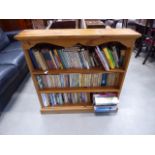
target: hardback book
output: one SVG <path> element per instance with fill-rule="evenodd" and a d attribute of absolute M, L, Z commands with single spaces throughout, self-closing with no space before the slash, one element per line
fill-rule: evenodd
<path fill-rule="evenodd" d="M 42 54 L 38 51 L 34 51 L 34 55 L 36 60 L 39 65 L 39 67 L 40 65 L 42 70 L 47 70 L 48 68 L 48 67 Z"/>
<path fill-rule="evenodd" d="M 111 96 L 107 96 L 100 94 L 93 94 L 93 101 L 94 105 L 98 106 L 105 105 L 117 105 L 119 102 L 118 97 L 114 96 L 110 97 Z"/>
<path fill-rule="evenodd" d="M 99 113 L 112 112 L 116 112 L 118 108 L 116 105 L 111 105 L 113 106 L 94 106 L 94 111 L 95 113 Z"/>
<path fill-rule="evenodd" d="M 111 50 L 115 63 L 117 68 L 119 68 L 119 60 L 117 50 L 115 46 L 112 46 L 112 50 Z"/>
<path fill-rule="evenodd" d="M 42 92 L 41 97 L 42 95 L 43 105 L 46 107 L 50 105 L 50 100 L 48 94 L 43 94 Z"/>
<path fill-rule="evenodd" d="M 104 54 L 100 49 L 99 46 L 96 46 L 95 50 L 103 66 L 106 71 L 109 71 L 110 70 L 109 65 Z"/>
<path fill-rule="evenodd" d="M 105 47 L 106 48 L 102 48 L 103 51 L 105 55 L 109 65 L 111 69 L 114 69 L 115 68 L 115 64 L 110 50 L 109 49 Z"/>
<path fill-rule="evenodd" d="M 33 65 L 36 69 L 40 68 L 42 67 L 38 65 L 40 64 L 36 61 L 33 49 L 30 49 L 30 57 L 32 61 Z"/>
<path fill-rule="evenodd" d="M 90 94 L 88 93 L 53 93 L 49 94 L 41 94 L 43 102 L 43 105 L 46 107 L 50 105 L 53 106 L 58 106 L 56 105 L 60 106 L 64 104 L 71 104 L 86 103 L 90 102 Z"/>

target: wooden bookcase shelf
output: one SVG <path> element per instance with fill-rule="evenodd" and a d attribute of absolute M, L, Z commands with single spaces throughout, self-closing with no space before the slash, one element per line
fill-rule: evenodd
<path fill-rule="evenodd" d="M 67 92 L 69 93 L 74 92 L 72 93 L 76 92 L 74 93 L 86 92 L 90 93 L 91 92 L 119 92 L 119 89 L 112 87 L 87 87 L 89 88 L 80 87 L 76 88 L 78 87 L 73 88 L 75 87 L 70 87 L 66 88 L 52 88 L 40 89 L 39 92 L 42 93 L 52 93 L 50 92 L 55 93 L 67 93 Z"/>
<path fill-rule="evenodd" d="M 91 112 L 93 111 L 93 103 L 85 103 L 69 104 L 65 104 L 57 106 L 44 107 L 43 102 L 41 97 L 41 93 L 47 93 L 45 94 L 54 93 L 70 93 L 74 92 L 78 93 L 84 92 L 88 93 L 92 93 L 113 92 L 120 95 L 123 84 L 127 70 L 131 55 L 133 46 L 135 41 L 140 35 L 140 34 L 130 29 L 67 29 L 63 30 L 58 29 L 56 30 L 25 30 L 19 33 L 16 37 L 16 39 L 22 41 L 22 45 L 24 50 L 25 57 L 34 83 L 37 94 L 40 102 L 41 108 L 41 113 L 51 112 L 55 113 L 60 112 L 73 112 L 77 111 L 84 112 L 88 111 Z M 39 70 L 34 68 L 29 54 L 29 49 L 40 43 L 51 43 L 49 44 L 65 47 L 70 47 L 79 44 L 87 46 L 96 46 L 104 43 L 108 43 L 111 42 L 117 42 L 122 44 L 126 47 L 125 58 L 123 68 L 110 70 L 111 71 L 106 71 L 101 68 L 81 69 L 52 69 L 45 71 Z M 95 73 L 93 74 L 102 73 L 120 73 L 119 84 L 118 82 L 118 87 L 91 87 L 85 88 L 81 87 L 75 88 L 76 87 L 62 88 L 52 88 L 40 89 L 37 82 L 36 77 L 37 75 L 64 74 L 69 74 L 74 73 L 88 74 Z"/>
<path fill-rule="evenodd" d="M 56 69 L 45 71 L 40 70 L 36 70 L 32 71 L 32 73 L 37 75 L 46 74 L 44 75 L 49 74 L 61 74 L 65 73 L 63 74 L 70 73 L 81 73 L 85 74 L 89 73 L 87 74 L 96 73 L 123 73 L 126 71 L 123 69 L 113 69 L 109 71 L 106 71 L 100 68 L 94 68 L 92 69 Z"/>
<path fill-rule="evenodd" d="M 74 104 L 69 105 L 68 103 L 68 105 L 58 106 L 44 107 L 41 108 L 41 112 L 43 113 L 52 112 L 78 112 L 76 111 L 83 112 L 93 112 L 93 107 L 92 103 L 90 103 L 85 105 L 83 104 L 78 104 L 74 105 Z"/>

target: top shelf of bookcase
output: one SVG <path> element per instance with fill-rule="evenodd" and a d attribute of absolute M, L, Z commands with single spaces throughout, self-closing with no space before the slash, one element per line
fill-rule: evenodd
<path fill-rule="evenodd" d="M 17 40 L 26 41 L 44 39 L 49 39 L 61 37 L 72 37 L 76 38 L 87 37 L 115 37 L 113 38 L 122 37 L 126 37 L 130 38 L 135 39 L 141 36 L 140 33 L 133 31 L 135 30 L 127 29 L 121 29 L 119 28 L 115 29 L 112 28 L 108 29 L 68 29 L 62 30 L 64 29 L 45 30 L 25 30 L 21 32 L 15 37 Z"/>

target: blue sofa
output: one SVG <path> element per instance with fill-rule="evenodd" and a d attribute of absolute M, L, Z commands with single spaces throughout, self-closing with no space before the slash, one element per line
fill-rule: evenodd
<path fill-rule="evenodd" d="M 17 33 L 17 31 L 6 33 L 0 28 L 0 115 L 8 103 L 11 97 L 22 81 L 28 72 L 28 70 L 24 56 L 24 53 L 22 49 L 21 44 L 19 41 L 14 40 L 14 35 L 18 34 Z"/>

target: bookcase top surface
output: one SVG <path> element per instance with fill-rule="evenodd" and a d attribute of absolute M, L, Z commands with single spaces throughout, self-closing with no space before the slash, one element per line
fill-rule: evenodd
<path fill-rule="evenodd" d="M 109 28 L 107 29 L 62 29 L 42 30 L 24 30 L 22 31 L 17 35 L 14 37 L 18 40 L 24 41 L 25 40 L 29 40 L 46 39 L 62 37 L 103 37 L 122 37 L 135 38 L 133 39 L 140 37 L 141 35 L 141 34 L 131 29 L 119 29 L 121 28 L 117 29 Z"/>

